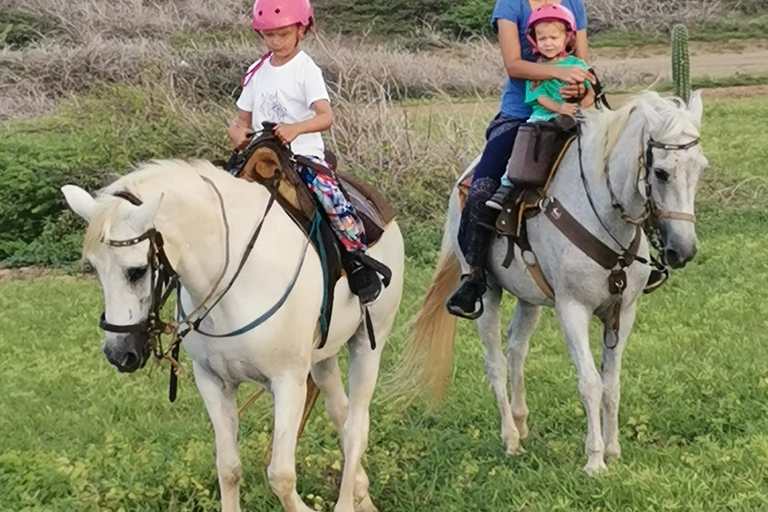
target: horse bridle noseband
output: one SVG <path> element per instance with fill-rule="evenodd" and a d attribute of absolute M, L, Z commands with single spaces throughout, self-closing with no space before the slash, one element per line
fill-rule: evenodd
<path fill-rule="evenodd" d="M 643 214 L 638 218 L 631 217 L 620 202 L 613 189 L 610 179 L 609 168 L 607 164 L 604 172 L 613 207 L 620 212 L 622 219 L 632 224 L 639 225 L 655 224 L 659 219 L 668 219 L 696 223 L 696 218 L 694 214 L 666 210 L 659 207 L 653 198 L 650 176 L 653 165 L 653 149 L 661 149 L 669 151 L 682 151 L 687 150 L 700 144 L 700 137 L 684 144 L 674 144 L 658 142 L 651 137 L 638 160 L 638 185 L 641 180 L 645 182 L 646 201 Z"/>

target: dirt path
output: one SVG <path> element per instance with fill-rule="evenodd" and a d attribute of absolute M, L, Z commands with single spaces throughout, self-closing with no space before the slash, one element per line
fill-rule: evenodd
<path fill-rule="evenodd" d="M 768 72 L 768 41 L 750 41 L 727 43 L 692 43 L 691 48 L 691 68 L 694 75 L 720 76 L 738 73 L 757 73 Z M 655 45 L 646 47 L 621 49 L 613 48 L 599 48 L 592 51 L 593 63 L 597 66 L 610 70 L 619 71 L 624 68 L 630 69 L 635 74 L 648 74 L 668 78 L 670 71 L 669 47 Z"/>

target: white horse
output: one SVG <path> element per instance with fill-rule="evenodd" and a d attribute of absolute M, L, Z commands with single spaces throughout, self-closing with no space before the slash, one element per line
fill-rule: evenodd
<path fill-rule="evenodd" d="M 326 346 L 316 349 L 319 339 L 318 323 L 323 297 L 323 280 L 320 259 L 312 249 L 307 250 L 305 235 L 279 206 L 269 211 L 253 252 L 233 286 L 202 323 L 199 329 L 210 334 L 225 334 L 242 327 L 285 300 L 275 313 L 257 328 L 235 337 L 215 340 L 192 330 L 182 343 L 193 362 L 194 378 L 214 427 L 222 510 L 226 512 L 240 511 L 241 463 L 237 447 L 238 415 L 236 392 L 240 382 L 254 382 L 264 387 L 274 395 L 274 424 L 273 447 L 267 474 L 271 488 L 288 512 L 309 512 L 296 490 L 295 451 L 310 373 L 325 398 L 326 409 L 341 438 L 345 461 L 336 512 L 376 511 L 369 495 L 369 481 L 360 461 L 368 442 L 370 401 L 376 384 L 381 355 L 401 301 L 405 252 L 400 229 L 393 220 L 378 243 L 370 249 L 370 255 L 389 266 L 394 278 L 370 310 L 378 345 L 372 350 L 358 298 L 350 293 L 345 277 L 336 286 L 332 321 Z M 97 272 L 105 297 L 105 321 L 114 326 L 143 323 L 150 313 L 152 265 L 148 266 L 149 239 L 137 240 L 147 233 L 159 232 L 164 240 L 164 250 L 184 289 L 180 300 L 188 313 L 203 301 L 225 267 L 226 245 L 231 245 L 231 261 L 218 292 L 230 281 L 256 225 L 261 221 L 270 195 L 264 186 L 237 179 L 205 162 L 155 161 L 113 183 L 96 198 L 74 185 L 61 188 L 72 210 L 89 222 L 82 254 Z M 133 372 L 143 366 L 149 355 L 146 333 L 115 334 L 107 331 L 102 349 L 108 360 L 122 372 Z M 345 344 L 350 352 L 349 401 L 345 392 L 337 360 L 338 353 Z M 127 190 L 141 200 L 139 207 L 113 194 Z M 224 204 L 232 231 L 226 238 L 221 209 Z"/>
<path fill-rule="evenodd" d="M 602 375 L 597 370 L 590 349 L 588 334 L 589 319 L 595 314 L 605 321 L 611 298 L 607 285 L 610 272 L 574 245 L 543 213 L 528 221 L 528 237 L 543 274 L 555 295 L 551 301 L 528 273 L 531 255 L 523 255 L 517 246 L 514 260 L 508 270 L 501 266 L 507 251 L 507 240 L 497 239 L 492 245 L 487 266 L 489 287 L 484 297 L 485 313 L 476 321 L 484 347 L 485 364 L 501 414 L 501 436 L 508 453 L 516 453 L 528 432 L 524 377 L 524 364 L 531 336 L 538 323 L 542 306 L 554 307 L 578 374 L 578 388 L 587 414 L 586 470 L 591 476 L 606 468 L 604 456 L 618 458 L 621 452 L 618 437 L 618 415 L 621 357 L 635 318 L 636 304 L 652 268 L 636 260 L 626 270 L 626 283 L 620 315 L 620 327 L 615 348 L 602 347 Z M 681 267 L 695 256 L 697 243 L 693 216 L 695 195 L 700 176 L 708 165 L 698 142 L 703 103 L 697 91 L 686 106 L 677 99 L 664 99 L 652 92 L 640 95 L 616 112 L 590 113 L 582 129 L 584 184 L 581 176 L 577 144 L 571 144 L 546 194 L 557 199 L 588 231 L 615 251 L 629 247 L 638 228 L 626 219 L 641 218 L 650 210 L 656 214 L 665 260 L 673 267 Z M 461 271 L 468 271 L 457 242 L 460 214 L 458 188 L 451 196 L 441 255 L 432 284 L 418 315 L 404 372 L 421 371 L 420 388 L 429 388 L 438 400 L 450 379 L 456 322 L 442 304 L 458 282 Z M 516 310 L 507 330 L 507 353 L 502 352 L 500 329 L 500 303 L 502 290 L 506 290 L 518 298 Z M 638 254 L 648 260 L 648 240 L 643 234 Z M 609 185 L 620 207 L 614 206 Z M 509 370 L 510 402 L 507 386 L 507 366 Z M 650 147 L 652 162 L 644 160 Z M 591 208 L 586 194 L 590 194 L 595 207 Z M 424 369 L 416 368 L 424 358 Z M 602 402 L 603 424 L 599 421 Z"/>

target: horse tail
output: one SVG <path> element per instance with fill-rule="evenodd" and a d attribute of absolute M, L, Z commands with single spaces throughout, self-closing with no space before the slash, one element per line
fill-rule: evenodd
<path fill-rule="evenodd" d="M 422 307 L 410 322 L 415 326 L 408 342 L 408 350 L 396 377 L 401 389 L 410 388 L 408 393 L 418 393 L 427 391 L 430 397 L 430 403 L 433 407 L 439 403 L 450 382 L 453 366 L 453 356 L 457 322 L 457 317 L 450 315 L 445 307 L 445 300 L 460 281 L 461 273 L 460 263 L 452 245 L 450 230 L 446 227 L 441 248 L 441 252 L 433 279 L 424 299 Z"/>

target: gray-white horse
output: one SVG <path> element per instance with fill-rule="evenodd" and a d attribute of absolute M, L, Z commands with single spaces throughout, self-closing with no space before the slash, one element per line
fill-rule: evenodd
<path fill-rule="evenodd" d="M 156 256 L 161 253 L 168 267 L 176 270 L 183 289 L 180 299 L 186 312 L 192 312 L 213 293 L 219 297 L 235 273 L 256 226 L 264 222 L 254 250 L 231 288 L 198 328 L 187 335 L 182 344 L 193 361 L 194 378 L 215 430 L 216 456 L 223 512 L 240 511 L 241 462 L 238 453 L 238 411 L 235 392 L 241 382 L 254 382 L 268 389 L 274 396 L 274 430 L 271 460 L 267 471 L 270 486 L 288 512 L 311 512 L 296 491 L 295 449 L 307 392 L 307 377 L 309 372 L 325 397 L 326 408 L 342 440 L 344 467 L 336 512 L 376 511 L 369 495 L 369 480 L 360 461 L 368 443 L 370 401 L 376 384 L 381 354 L 398 310 L 402 292 L 404 257 L 402 235 L 393 220 L 369 254 L 392 269 L 392 281 L 369 311 L 378 342 L 372 350 L 358 298 L 350 293 L 345 277 L 336 285 L 333 315 L 326 346 L 319 348 L 319 321 L 323 298 L 323 277 L 320 259 L 303 233 L 281 208 L 266 209 L 270 194 L 264 186 L 237 179 L 205 162 L 160 161 L 148 165 L 116 181 L 97 198 L 73 185 L 62 189 L 71 208 L 89 223 L 83 254 L 96 271 L 106 299 L 102 326 L 108 326 L 103 350 L 109 361 L 125 373 L 142 368 L 149 355 L 146 327 L 152 323 Z M 343 386 L 336 355 L 346 345 L 350 350 L 349 401 Z M 264 319 L 256 328 L 224 339 L 207 336 L 236 332 L 256 319 Z M 228 213 L 229 231 L 223 222 L 222 207 Z M 231 265 L 227 265 L 228 244 L 231 249 Z"/>
<path fill-rule="evenodd" d="M 549 299 L 532 277 L 529 268 L 532 256 L 515 247 L 516 255 L 508 269 L 502 266 L 508 247 L 506 239 L 495 240 L 488 257 L 489 289 L 483 298 L 485 313 L 476 321 L 484 347 L 485 364 L 501 413 L 501 436 L 509 454 L 517 452 L 528 433 L 524 377 L 524 365 L 531 335 L 538 324 L 541 306 L 554 307 L 578 374 L 578 388 L 587 414 L 586 470 L 591 476 L 606 468 L 605 457 L 619 458 L 618 421 L 621 357 L 636 315 L 636 304 L 652 269 L 649 265 L 637 260 L 627 267 L 616 347 L 602 349 L 602 375 L 597 369 L 590 350 L 588 329 L 591 316 L 598 315 L 605 323 L 613 298 L 608 286 L 610 272 L 572 243 L 543 213 L 528 220 L 528 238 L 543 275 L 554 293 L 554 301 Z M 656 218 L 665 259 L 673 267 L 681 267 L 694 257 L 697 247 L 694 219 L 694 201 L 698 182 L 708 164 L 698 143 L 703 101 L 697 91 L 687 105 L 676 99 L 665 99 L 654 93 L 642 93 L 616 112 L 590 112 L 582 127 L 583 169 L 580 165 L 577 144 L 571 144 L 548 190 L 573 217 L 595 237 L 618 253 L 630 246 L 637 233 L 637 225 L 630 220 L 643 218 L 650 211 Z M 404 371 L 416 371 L 421 359 L 425 359 L 420 384 L 439 398 L 450 380 L 456 321 L 442 305 L 467 268 L 457 243 L 460 214 L 459 192 L 456 187 L 451 196 L 441 255 L 434 278 L 417 319 Z M 503 289 L 518 297 L 517 307 L 507 330 L 507 352 L 503 353 L 500 332 L 500 303 Z M 644 234 L 637 253 L 641 260 L 649 259 L 649 242 Z M 506 387 L 508 370 L 511 399 Z"/>

